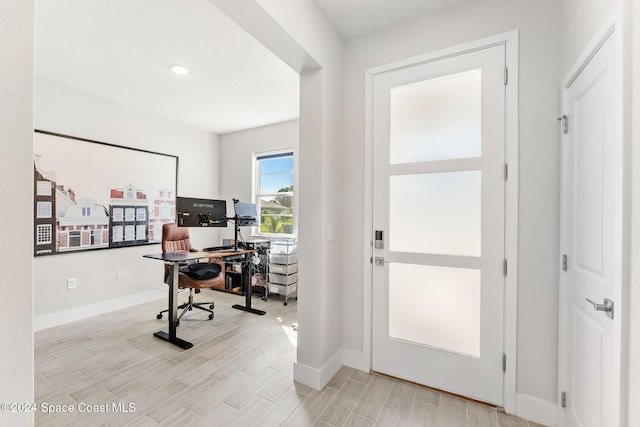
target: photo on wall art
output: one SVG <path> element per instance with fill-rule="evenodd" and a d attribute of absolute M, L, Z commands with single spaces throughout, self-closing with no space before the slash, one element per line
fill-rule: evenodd
<path fill-rule="evenodd" d="M 176 217 L 175 202 L 177 187 L 178 158 L 175 156 L 43 131 L 35 130 L 34 138 L 34 255 L 39 256 L 90 250 L 146 245 L 161 242 L 163 223 L 174 222 Z"/>

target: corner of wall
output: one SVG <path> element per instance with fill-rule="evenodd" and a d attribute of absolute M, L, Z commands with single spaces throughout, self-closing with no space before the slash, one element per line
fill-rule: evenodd
<path fill-rule="evenodd" d="M 547 426 L 552 427 L 559 425 L 559 409 L 557 404 L 531 396 L 523 394 L 516 394 L 516 416 Z"/>
<path fill-rule="evenodd" d="M 304 384 L 316 390 L 322 390 L 324 387 L 339 370 L 343 363 L 342 349 L 340 349 L 319 369 L 295 362 L 294 365 L 294 381 Z"/>

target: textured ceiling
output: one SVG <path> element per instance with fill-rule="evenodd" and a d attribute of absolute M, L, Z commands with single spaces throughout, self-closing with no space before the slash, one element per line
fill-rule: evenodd
<path fill-rule="evenodd" d="M 224 133 L 297 118 L 299 109 L 299 78 L 297 74 L 206 0 L 37 0 L 36 8 L 36 77 L 122 104 L 131 106 L 217 133 Z M 176 76 L 168 69 L 175 62 L 186 66 L 192 71 L 186 76 Z"/>

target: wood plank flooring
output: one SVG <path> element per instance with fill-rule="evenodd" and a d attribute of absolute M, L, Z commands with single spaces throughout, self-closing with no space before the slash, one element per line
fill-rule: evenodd
<path fill-rule="evenodd" d="M 293 381 L 293 362 L 295 358 L 296 332 L 292 326 L 296 321 L 296 300 L 291 300 L 286 308 L 281 298 L 275 297 L 266 302 L 254 297 L 253 306 L 268 312 L 263 317 L 230 308 L 232 304 L 244 304 L 243 297 L 212 291 L 204 291 L 195 298 L 201 301 L 216 300 L 215 319 L 206 321 L 207 312 L 189 312 L 178 327 L 178 336 L 194 343 L 194 348 L 185 351 L 154 337 L 153 332 L 166 329 L 166 318 L 157 321 L 156 314 L 167 305 L 163 300 L 148 303 L 35 333 L 35 391 L 38 408 L 35 418 L 36 426 L 208 426 L 462 426 L 541 427 L 534 423 L 504 414 L 491 408 L 404 382 L 343 367 L 321 392 Z M 42 405 L 51 405 L 53 411 L 45 413 Z"/>

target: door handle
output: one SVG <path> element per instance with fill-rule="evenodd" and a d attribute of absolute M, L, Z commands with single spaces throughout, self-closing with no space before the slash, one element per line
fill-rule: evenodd
<path fill-rule="evenodd" d="M 384 264 L 389 262 L 390 261 L 385 261 L 384 257 L 375 257 L 374 260 L 375 265 L 379 266 L 383 266 Z"/>
<path fill-rule="evenodd" d="M 588 302 L 592 304 L 595 310 L 600 311 L 604 311 L 609 318 L 612 319 L 614 318 L 614 302 L 609 299 L 605 298 L 603 304 L 599 304 L 594 302 L 588 298 L 585 298 Z"/>

